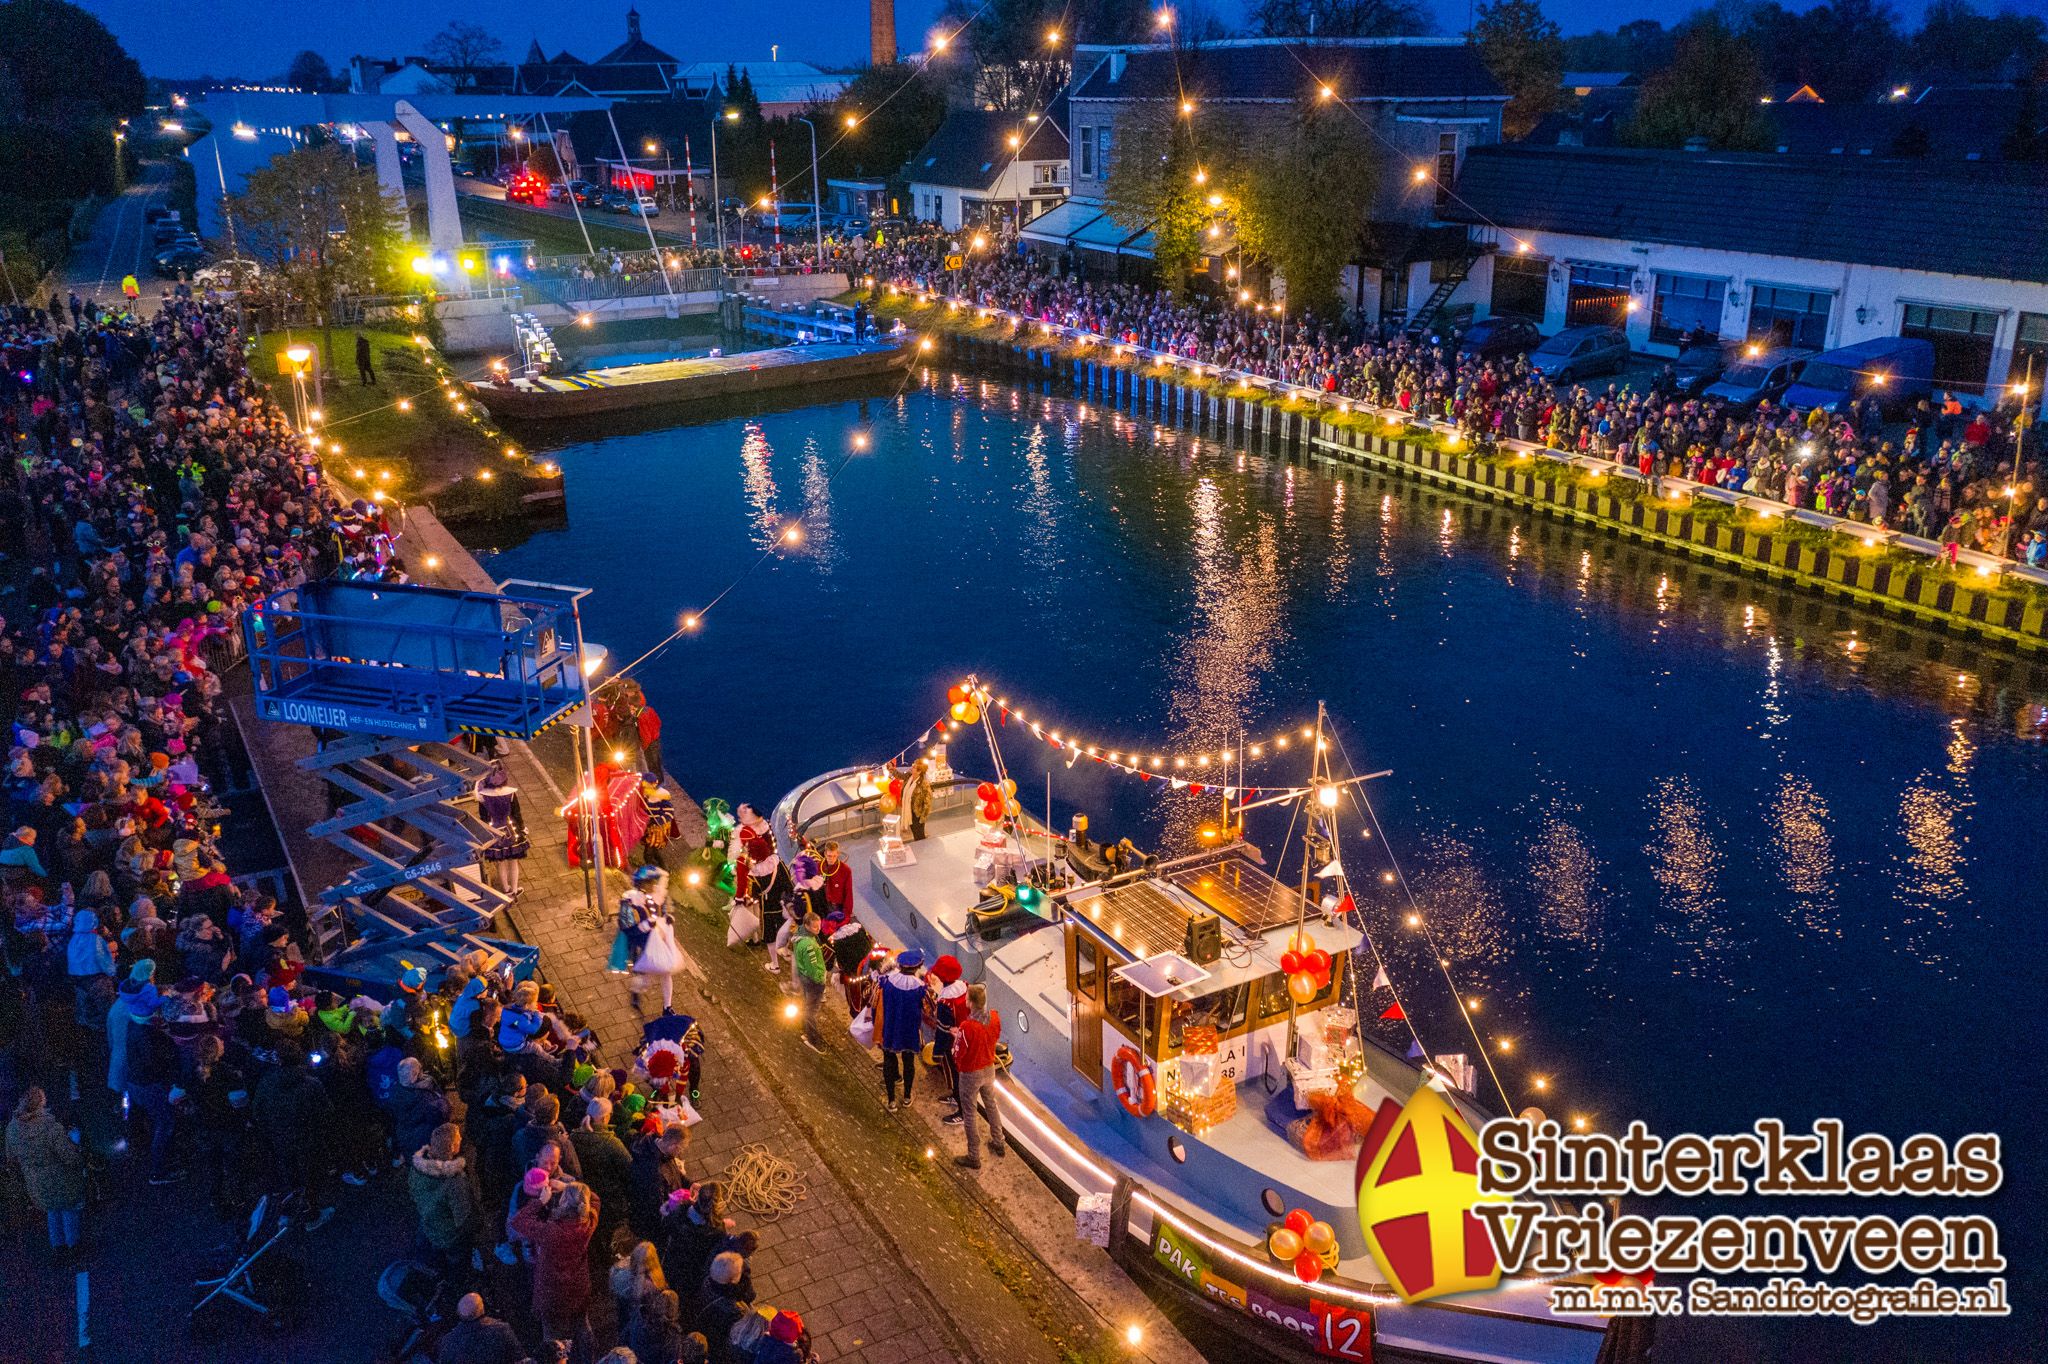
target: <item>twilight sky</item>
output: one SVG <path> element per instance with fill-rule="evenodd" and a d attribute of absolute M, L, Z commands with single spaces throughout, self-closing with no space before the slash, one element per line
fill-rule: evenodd
<path fill-rule="evenodd" d="M 316 4 L 279 5 L 270 0 L 79 0 L 102 19 L 152 76 L 279 76 L 298 49 L 313 48 L 341 72 L 353 53 L 386 56 L 418 51 L 432 34 L 457 17 L 480 22 L 495 32 L 515 59 L 535 36 L 549 53 L 565 48 L 588 61 L 623 41 L 626 0 L 600 0 L 578 5 L 511 3 L 482 7 L 453 0 L 323 0 Z M 683 60 L 768 59 L 771 44 L 782 43 L 782 56 L 833 67 L 865 59 L 867 0 L 639 0 L 646 38 Z M 1568 33 L 1606 27 L 1647 13 L 1671 20 L 1704 0 L 1548 0 L 1544 8 Z M 898 30 L 903 48 L 912 48 L 931 26 L 942 0 L 898 0 Z M 1467 24 L 1467 0 L 1433 0 L 1442 32 L 1457 32 Z M 1243 0 L 1212 0 L 1233 23 L 1242 15 Z M 1916 20 L 1926 0 L 1894 0 L 1901 13 Z M 2004 0 L 2011 7 L 2039 13 L 2048 0 Z M 1812 0 L 1791 0 L 1790 8 L 1805 9 Z M 1980 8 L 1999 9 L 1995 0 L 1979 0 Z"/>

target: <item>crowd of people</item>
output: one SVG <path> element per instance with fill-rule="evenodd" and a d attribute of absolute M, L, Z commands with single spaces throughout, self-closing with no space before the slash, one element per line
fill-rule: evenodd
<path fill-rule="evenodd" d="M 727 1216 L 718 1182 L 692 1179 L 685 1164 L 702 1046 L 693 1021 L 665 1011 L 647 1024 L 646 1048 L 623 1066 L 604 1065 L 589 1031 L 541 984 L 475 955 L 441 973 L 406 965 L 389 1000 L 316 988 L 307 976 L 303 918 L 228 870 L 220 831 L 232 797 L 250 784 L 248 760 L 225 704 L 245 605 L 314 576 L 398 564 L 377 510 L 338 503 L 287 416 L 251 376 L 232 312 L 215 300 L 168 295 L 149 319 L 72 298 L 0 309 L 0 441 L 0 681 L 13 699 L 0 873 L 0 1112 L 6 1119 L 4 1207 L 37 1212 L 58 1266 L 90 1266 L 129 1214 L 103 1212 L 127 1165 L 235 1227 L 263 1200 L 315 1237 L 353 1187 L 403 1180 L 417 1229 L 391 1249 L 427 1270 L 444 1335 L 427 1352 L 449 1364 L 608 1356 L 614 1364 L 708 1360 L 793 1364 L 814 1357 L 800 1317 L 757 1308 L 747 1261 L 758 1241 Z M 525 832 L 502 768 L 493 768 L 479 806 L 509 849 L 496 881 L 514 894 Z"/>
<path fill-rule="evenodd" d="M 1069 258 L 1023 248 L 1013 236 L 975 250 L 960 238 L 928 231 L 902 236 L 871 252 L 863 267 L 874 284 L 937 291 L 1048 323 L 1452 425 L 1480 446 L 1510 438 L 1624 464 L 1655 480 L 1670 477 L 1736 490 L 1941 542 L 1951 562 L 1965 548 L 2038 566 L 2048 561 L 2048 489 L 2037 440 L 2021 440 L 2031 422 L 2026 397 L 2013 393 L 1986 407 L 1968 410 L 1954 394 L 1938 391 L 1900 412 L 1885 412 L 1871 394 L 1845 412 L 1797 411 L 1767 400 L 1752 408 L 1686 394 L 1669 364 L 1644 383 L 1552 384 L 1522 355 L 1483 359 L 1460 353 L 1457 335 L 1383 334 L 1357 320 L 1291 314 L 1283 308 L 1239 302 L 1235 294 L 1175 296 L 1164 289 L 1084 279 Z M 945 269 L 948 256 L 964 260 L 960 269 Z"/>

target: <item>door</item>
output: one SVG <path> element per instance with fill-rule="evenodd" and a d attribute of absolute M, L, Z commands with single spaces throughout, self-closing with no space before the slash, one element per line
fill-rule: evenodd
<path fill-rule="evenodd" d="M 1066 929 L 1067 969 L 1070 997 L 1070 1028 L 1072 1064 L 1077 1073 L 1098 1089 L 1103 1085 L 1102 1034 L 1102 997 L 1105 980 L 1103 950 L 1098 942 L 1070 924 Z"/>

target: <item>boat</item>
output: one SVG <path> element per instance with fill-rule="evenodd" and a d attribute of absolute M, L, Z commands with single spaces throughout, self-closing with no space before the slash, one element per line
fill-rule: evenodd
<path fill-rule="evenodd" d="M 1287 884 L 1242 834 L 1243 810 L 1289 798 L 1246 804 L 1203 833 L 1204 847 L 1184 857 L 1156 857 L 1091 839 L 1083 817 L 1062 836 L 1015 806 L 994 725 L 941 726 L 925 755 L 934 795 L 922 840 L 904 842 L 890 795 L 891 765 L 874 763 L 821 773 L 785 795 L 771 820 L 785 858 L 805 844 L 835 839 L 855 872 L 856 914 L 878 942 L 956 956 L 999 1014 L 1010 1060 L 997 1085 L 1010 1138 L 1118 1262 L 1275 1359 L 1480 1360 L 1506 1364 L 1595 1364 L 1605 1321 L 1550 1312 L 1547 1280 L 1502 1277 L 1493 1289 L 1404 1302 L 1371 1256 L 1358 1210 L 1361 1163 L 1349 1154 L 1314 1160 L 1304 1150 L 1312 1122 L 1332 1112 L 1334 1087 L 1365 1108 L 1408 1104 L 1429 1087 L 1477 1129 L 1493 1112 L 1479 1102 L 1463 1055 L 1412 1060 L 1372 1041 L 1357 1025 L 1358 965 L 1371 947 L 1351 901 L 1321 895 L 1305 844 L 1300 883 Z M 1301 1270 L 1269 1254 L 1274 1229 L 1297 1211 L 1335 1244 Z M 953 772 L 947 748 L 985 728 L 994 773 L 985 778 Z M 1294 991 L 1281 961 L 1309 938 L 1330 956 L 1321 975 Z M 1302 801 L 1362 780 L 1325 776 L 1290 793 Z"/>

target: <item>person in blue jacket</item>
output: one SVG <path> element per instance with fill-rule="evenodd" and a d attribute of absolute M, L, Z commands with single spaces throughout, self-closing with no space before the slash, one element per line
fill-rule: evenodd
<path fill-rule="evenodd" d="M 897 1112 L 896 1088 L 900 1072 L 904 1107 L 910 1103 L 914 1084 L 917 1055 L 921 1047 L 921 1034 L 927 985 L 922 973 L 923 955 L 919 949 L 909 947 L 898 954 L 894 966 L 880 977 L 875 992 L 876 1034 L 883 1048 L 883 1079 L 886 1111 Z"/>

